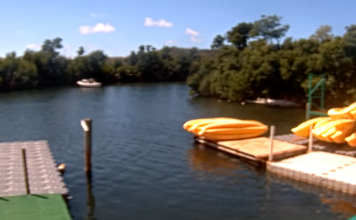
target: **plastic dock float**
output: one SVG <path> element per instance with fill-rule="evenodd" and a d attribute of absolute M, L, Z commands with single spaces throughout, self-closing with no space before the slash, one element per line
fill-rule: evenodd
<path fill-rule="evenodd" d="M 57 168 L 47 141 L 27 141 L 25 142 L 14 142 L 0 143 L 0 197 L 24 195 L 29 194 L 55 194 L 68 195 L 68 190 Z"/>
<path fill-rule="evenodd" d="M 242 157 L 246 159 L 263 163 L 266 163 L 269 157 L 270 151 L 270 146 L 271 140 L 266 137 L 259 137 L 257 138 L 245 139 L 239 140 L 227 141 L 213 142 L 205 140 L 199 138 L 195 138 L 196 141 L 200 143 L 217 149 L 236 156 Z M 272 152 L 274 160 L 280 160 L 305 153 L 307 150 L 306 146 L 290 143 L 283 141 L 277 140 L 273 140 L 273 150 Z"/>
<path fill-rule="evenodd" d="M 286 186 L 291 187 L 299 191 L 310 194 L 313 194 L 321 198 L 326 198 L 334 201 L 335 202 L 346 202 L 352 204 L 352 206 L 356 207 L 356 198 L 354 195 L 340 192 L 341 191 L 330 190 L 326 188 L 318 186 L 317 185 L 299 181 L 270 172 L 267 172 L 266 174 L 267 180 L 268 178 L 269 183 L 277 183 L 277 184 Z"/>
<path fill-rule="evenodd" d="M 349 194 L 356 195 L 356 158 L 348 156 L 318 151 L 320 152 L 310 152 L 310 153 L 286 159 L 276 162 L 267 162 L 267 171 L 295 180 L 319 186 Z"/>

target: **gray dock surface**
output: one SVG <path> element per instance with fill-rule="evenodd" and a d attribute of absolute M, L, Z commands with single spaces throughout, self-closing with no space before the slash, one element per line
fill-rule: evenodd
<path fill-rule="evenodd" d="M 30 194 L 60 194 L 64 195 L 68 194 L 68 190 L 66 187 L 62 177 L 57 169 L 55 161 L 50 150 L 48 141 L 39 141 L 9 142 L 0 143 L 0 197 L 8 196 L 23 195 L 27 193 L 26 189 L 25 174 L 22 156 L 22 149 L 26 149 L 26 158 L 28 177 L 28 181 L 30 192 Z"/>
<path fill-rule="evenodd" d="M 305 193 L 318 195 L 318 196 L 331 199 L 335 201 L 342 201 L 347 202 L 352 204 L 352 206 L 356 207 L 356 198 L 354 195 L 340 192 L 341 191 L 330 190 L 326 188 L 304 182 L 298 181 L 297 180 L 281 176 L 277 174 L 269 172 L 267 172 L 266 175 L 268 179 L 269 182 L 280 184 L 285 186 L 289 186 L 297 190 L 301 191 Z M 355 208 L 355 213 L 353 214 L 356 214 L 356 210 Z"/>
<path fill-rule="evenodd" d="M 349 194 L 356 195 L 356 176 L 354 175 L 356 172 L 356 159 L 353 157 L 325 152 L 316 151 L 275 162 L 267 162 L 267 171 L 285 177 L 299 181 L 319 186 Z"/>

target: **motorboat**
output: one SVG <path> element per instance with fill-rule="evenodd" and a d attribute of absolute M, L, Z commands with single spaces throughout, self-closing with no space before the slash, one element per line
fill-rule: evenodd
<path fill-rule="evenodd" d="M 79 81 L 77 81 L 77 83 L 79 86 L 86 87 L 99 87 L 103 84 L 101 83 L 96 81 L 92 78 L 88 79 L 83 79 Z"/>
<path fill-rule="evenodd" d="M 259 104 L 271 106 L 286 107 L 300 107 L 300 104 L 296 103 L 291 101 L 278 99 L 262 98 L 258 98 L 255 100 L 247 100 L 244 102 L 248 103 Z"/>

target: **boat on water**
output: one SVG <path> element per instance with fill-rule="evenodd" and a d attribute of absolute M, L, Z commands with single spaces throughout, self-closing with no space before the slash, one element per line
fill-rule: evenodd
<path fill-rule="evenodd" d="M 254 104 L 260 104 L 269 106 L 286 107 L 300 107 L 301 105 L 292 101 L 278 99 L 262 98 L 258 98 L 255 100 L 248 100 L 244 101 L 247 103 Z"/>
<path fill-rule="evenodd" d="M 83 79 L 79 81 L 77 81 L 77 85 L 84 87 L 99 87 L 103 84 L 101 83 L 96 81 L 92 78 L 88 79 Z"/>

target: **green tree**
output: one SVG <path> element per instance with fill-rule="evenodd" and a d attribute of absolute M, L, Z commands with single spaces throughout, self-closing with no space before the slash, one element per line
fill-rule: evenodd
<path fill-rule="evenodd" d="M 85 52 L 84 48 L 82 46 L 80 47 L 79 48 L 77 52 L 77 54 L 78 56 L 82 56 Z"/>
<path fill-rule="evenodd" d="M 211 46 L 211 49 L 221 49 L 224 45 L 225 38 L 223 36 L 219 35 L 217 35 L 213 40 L 213 42 Z"/>
<path fill-rule="evenodd" d="M 253 24 L 253 28 L 252 28 L 250 33 L 251 37 L 260 37 L 265 40 L 269 41 L 276 40 L 278 41 L 280 38 L 284 37 L 290 26 L 288 25 L 283 25 L 280 23 L 281 17 L 275 15 L 265 16 L 267 15 L 262 15 L 260 19 L 255 21 Z"/>

